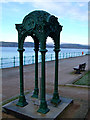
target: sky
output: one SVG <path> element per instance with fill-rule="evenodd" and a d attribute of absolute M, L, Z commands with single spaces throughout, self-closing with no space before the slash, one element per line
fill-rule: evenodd
<path fill-rule="evenodd" d="M 13 0 L 14 1 L 6 0 L 8 1 L 4 0 L 1 2 L 0 3 L 0 23 L 1 27 L 0 31 L 1 35 L 0 41 L 11 42 L 18 42 L 18 34 L 16 29 L 15 28 L 15 24 L 23 23 L 22 22 L 24 17 L 31 12 L 35 10 L 42 10 L 46 11 L 55 16 L 59 18 L 58 19 L 59 22 L 63 27 L 62 31 L 60 35 L 60 43 L 68 43 L 81 44 L 88 45 L 88 2 L 72 2 L 66 1 L 68 2 L 54 1 L 52 0 L 44 2 L 41 0 L 33 0 L 33 2 L 28 1 L 26 0 L 26 2 L 21 0 Z M 27 37 L 25 41 L 31 42 L 34 40 L 30 37 Z M 53 42 L 51 38 L 49 37 L 48 36 L 47 43 L 53 43 Z"/>

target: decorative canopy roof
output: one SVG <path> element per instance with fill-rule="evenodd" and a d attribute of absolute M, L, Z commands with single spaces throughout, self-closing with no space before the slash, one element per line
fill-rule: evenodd
<path fill-rule="evenodd" d="M 58 19 L 58 18 L 53 15 L 50 15 L 48 12 L 39 10 L 38 11 L 34 11 L 25 16 L 22 22 L 22 24 L 16 24 L 16 28 L 18 31 L 18 45 L 19 49 L 22 49 L 23 48 L 23 44 L 25 39 L 25 37 L 30 36 L 34 39 L 34 42 L 38 41 L 40 44 L 40 48 L 43 49 L 45 48 L 46 42 L 47 37 L 50 36 L 52 38 L 53 38 L 55 44 L 58 48 L 56 49 L 59 49 L 60 39 L 59 41 L 60 37 L 59 37 L 61 30 L 62 32 L 62 26 L 59 24 Z"/>

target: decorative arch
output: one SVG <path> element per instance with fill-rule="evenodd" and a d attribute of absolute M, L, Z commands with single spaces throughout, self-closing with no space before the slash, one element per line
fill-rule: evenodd
<path fill-rule="evenodd" d="M 47 113 L 49 111 L 46 100 L 45 94 L 45 53 L 47 52 L 46 47 L 46 40 L 49 35 L 54 41 L 54 45 L 55 59 L 55 81 L 53 97 L 51 101 L 52 103 L 57 104 L 60 102 L 58 90 L 58 53 L 60 50 L 60 33 L 62 30 L 62 26 L 59 24 L 58 19 L 58 18 L 53 15 L 52 15 L 45 11 L 41 11 L 37 10 L 39 11 L 34 11 L 25 16 L 21 24 L 16 24 L 16 28 L 18 32 L 18 49 L 20 57 L 20 93 L 19 100 L 17 104 L 18 105 L 23 107 L 24 106 L 28 104 L 26 101 L 24 93 L 23 73 L 23 50 L 24 52 L 23 46 L 25 39 L 25 37 L 30 36 L 34 39 L 34 43 L 35 59 L 35 87 L 34 92 L 32 96 L 33 97 L 38 98 L 39 91 L 38 84 L 38 59 L 39 43 L 40 45 L 40 50 L 42 58 L 41 67 L 41 84 L 40 105 L 38 111 L 39 112 L 43 113 Z"/>

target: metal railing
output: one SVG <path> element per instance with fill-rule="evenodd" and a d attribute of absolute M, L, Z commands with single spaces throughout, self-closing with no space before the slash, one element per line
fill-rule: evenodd
<path fill-rule="evenodd" d="M 13 67 L 19 66 L 19 57 L 15 57 L 15 56 L 12 58 L 1 58 L 0 61 L 0 68 L 4 68 Z M 63 59 L 73 57 L 82 56 L 88 54 L 86 51 L 86 54 L 85 51 L 83 55 L 82 52 L 73 52 L 69 53 L 71 52 L 66 53 L 60 52 L 59 55 L 59 59 Z M 23 59 L 23 65 L 34 64 L 35 62 L 35 56 L 33 55 L 31 56 L 24 56 Z M 53 54 L 46 54 L 45 61 L 50 61 L 55 60 L 55 55 Z M 41 60 L 41 55 L 39 55 L 38 57 L 38 61 L 40 64 Z"/>

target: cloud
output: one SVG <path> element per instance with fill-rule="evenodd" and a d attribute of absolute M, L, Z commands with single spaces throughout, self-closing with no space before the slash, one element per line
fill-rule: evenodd
<path fill-rule="evenodd" d="M 17 41 L 17 37 L 15 32 L 12 30 L 16 28 L 12 28 L 11 27 L 14 23 L 20 23 L 18 22 L 22 21 L 22 17 L 24 17 L 29 11 L 36 10 L 36 9 L 48 11 L 50 13 L 58 17 L 60 21 L 60 23 L 64 26 L 63 28 L 63 32 L 61 34 L 61 42 L 65 42 L 67 41 L 73 43 L 71 42 L 78 43 L 87 43 L 87 36 L 86 32 L 84 32 L 85 34 L 82 34 L 81 30 L 84 29 L 82 30 L 86 31 L 88 29 L 85 27 L 88 23 L 87 24 L 88 14 L 88 3 L 70 2 L 55 2 L 51 0 L 48 2 L 37 2 L 37 0 L 33 0 L 30 4 L 30 0 L 28 4 L 27 2 L 26 4 L 27 0 L 12 0 L 15 2 L 19 2 L 17 3 L 13 3 L 13 6 L 12 3 L 7 3 L 8 7 L 4 4 L 7 12 L 3 12 L 5 13 L 9 13 L 5 15 L 5 18 L 6 22 L 4 21 L 6 23 L 8 21 L 9 21 L 7 25 L 10 26 L 10 30 L 6 28 L 5 28 L 8 32 L 8 33 L 6 32 L 8 35 L 6 35 L 6 38 L 3 34 L 3 39 L 1 39 L 7 41 L 11 41 L 12 38 L 14 40 L 12 41 Z M 75 37 L 76 35 L 73 31 L 74 35 L 72 35 L 72 30 L 76 28 L 76 25 L 78 28 L 75 30 L 79 29 L 78 31 L 79 35 L 76 37 Z M 53 42 L 51 38 L 48 38 L 46 43 Z M 32 40 L 29 36 L 28 38 L 27 36 L 26 41 L 32 41 Z M 4 0 L 4 2 L 10 2 L 10 0 Z M 6 27 L 4 23 L 3 25 L 3 28 Z M 13 12 L 15 14 L 10 14 Z M 86 25 L 82 27 L 81 27 L 82 25 Z M 15 35 L 14 35 L 11 33 L 15 33 Z M 10 18 L 7 20 L 6 19 L 6 18 Z M 12 34 L 12 37 L 10 37 L 11 35 Z M 89 13 L 90 15 L 90 10 Z M 71 24 L 71 29 L 70 27 Z M 67 28 L 68 25 L 68 30 Z M 69 18 L 70 20 L 68 20 Z M 69 23 L 67 22 L 69 21 Z M 9 32 L 10 34 L 8 34 Z M 85 35 L 85 37 L 83 36 Z M 10 22 L 10 25 L 9 24 Z M 79 27 L 78 26 L 79 24 Z"/>
<path fill-rule="evenodd" d="M 19 2 L 20 4 L 24 4 L 24 2 L 28 2 L 32 2 L 34 8 L 36 9 L 48 11 L 49 13 L 54 14 L 59 18 L 61 17 L 63 18 L 67 18 L 67 17 L 77 20 L 83 21 L 87 21 L 88 19 L 88 3 L 86 2 L 88 0 L 85 0 L 86 1 L 85 2 L 76 2 L 75 4 L 75 1 L 78 1 L 76 0 L 74 0 L 74 3 L 72 0 L 63 0 L 65 1 L 59 0 L 44 0 L 46 1 L 40 0 L 32 0 L 34 1 L 30 0 L 3 0 L 3 2 L 12 2 L 10 1 L 15 2 Z M 19 12 L 14 8 L 13 10 L 17 12 Z M 80 1 L 84 1 L 84 0 L 80 0 Z M 31 7 L 31 4 L 29 3 L 27 4 L 30 4 Z"/>
<path fill-rule="evenodd" d="M 60 17 L 64 18 L 62 17 L 67 18 L 68 17 L 74 19 L 82 21 L 87 21 L 88 19 L 88 3 L 82 3 L 76 2 L 78 3 L 68 2 L 53 2 L 53 1 L 49 3 L 47 2 L 38 2 L 35 0 L 33 0 L 33 7 L 37 9 L 42 9 L 47 11 L 51 13 L 52 14 L 54 14 L 60 18 Z"/>
<path fill-rule="evenodd" d="M 31 2 L 33 1 L 32 0 L 1 0 L 0 2 L 6 3 L 9 2 L 22 2 L 20 3 L 27 2 Z M 54 0 L 56 2 L 88 2 L 88 0 Z M 43 2 L 44 2 L 44 0 L 33 0 L 34 1 Z M 47 2 L 52 2 L 53 0 L 45 0 L 46 3 Z"/>
<path fill-rule="evenodd" d="M 83 3 L 79 3 L 79 6 L 82 7 L 85 5 Z"/>

